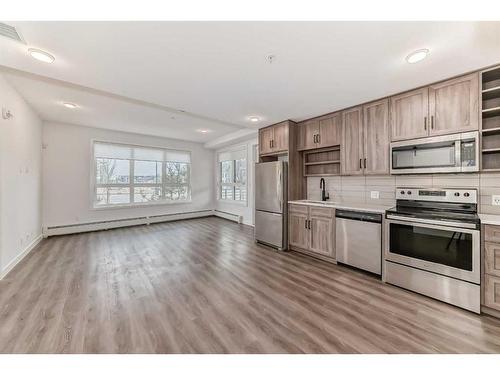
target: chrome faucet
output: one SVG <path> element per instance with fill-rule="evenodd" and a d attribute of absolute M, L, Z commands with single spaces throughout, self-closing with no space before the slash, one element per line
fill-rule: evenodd
<path fill-rule="evenodd" d="M 325 182 L 324 178 L 321 178 L 320 181 L 321 197 L 321 201 L 324 201 L 329 200 L 329 192 L 328 194 L 325 190 Z"/>

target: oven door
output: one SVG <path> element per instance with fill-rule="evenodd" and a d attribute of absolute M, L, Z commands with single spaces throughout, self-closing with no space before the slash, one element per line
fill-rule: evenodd
<path fill-rule="evenodd" d="M 476 229 L 466 229 L 435 224 L 431 224 L 406 220 L 391 219 L 387 218 L 385 226 L 385 242 L 384 251 L 386 260 L 474 283 L 480 284 L 480 231 Z"/>

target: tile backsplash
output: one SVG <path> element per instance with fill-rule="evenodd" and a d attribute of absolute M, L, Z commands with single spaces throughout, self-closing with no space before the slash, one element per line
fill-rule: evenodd
<path fill-rule="evenodd" d="M 468 173 L 466 174 L 444 174 L 381 176 L 339 176 L 325 177 L 326 190 L 330 195 L 330 201 L 348 201 L 378 204 L 395 204 L 395 187 L 434 187 L 457 188 L 462 187 L 479 189 L 479 209 L 480 213 L 500 214 L 500 206 L 491 205 L 492 195 L 500 195 L 500 173 Z M 320 199 L 319 177 L 307 177 L 307 199 Z M 379 199 L 371 199 L 371 191 L 379 191 Z"/>

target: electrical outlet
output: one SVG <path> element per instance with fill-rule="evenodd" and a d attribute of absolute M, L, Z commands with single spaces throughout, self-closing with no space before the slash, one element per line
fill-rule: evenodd
<path fill-rule="evenodd" d="M 500 195 L 492 195 L 492 205 L 500 205 Z"/>
<path fill-rule="evenodd" d="M 371 191 L 370 194 L 370 198 L 373 199 L 379 199 L 379 191 Z"/>

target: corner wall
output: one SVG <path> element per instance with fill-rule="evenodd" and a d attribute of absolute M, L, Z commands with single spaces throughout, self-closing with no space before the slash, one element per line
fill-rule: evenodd
<path fill-rule="evenodd" d="M 41 164 L 42 123 L 38 116 L 0 74 L 0 106 L 11 111 L 13 117 L 7 120 L 0 116 L 0 279 L 15 266 L 41 239 Z"/>
<path fill-rule="evenodd" d="M 140 135 L 131 133 L 58 123 L 45 122 L 43 126 L 43 227 L 83 224 L 100 221 L 124 219 L 148 216 L 181 213 L 206 210 L 212 210 L 214 206 L 214 186 L 213 165 L 214 151 L 204 148 L 202 144 L 159 137 Z M 186 203 L 164 204 L 134 207 L 94 209 L 92 205 L 91 180 L 90 181 L 92 163 L 91 147 L 93 139 L 105 141 L 119 142 L 138 145 L 172 148 L 191 151 L 192 155 L 191 177 L 192 193 L 192 202 Z"/>

